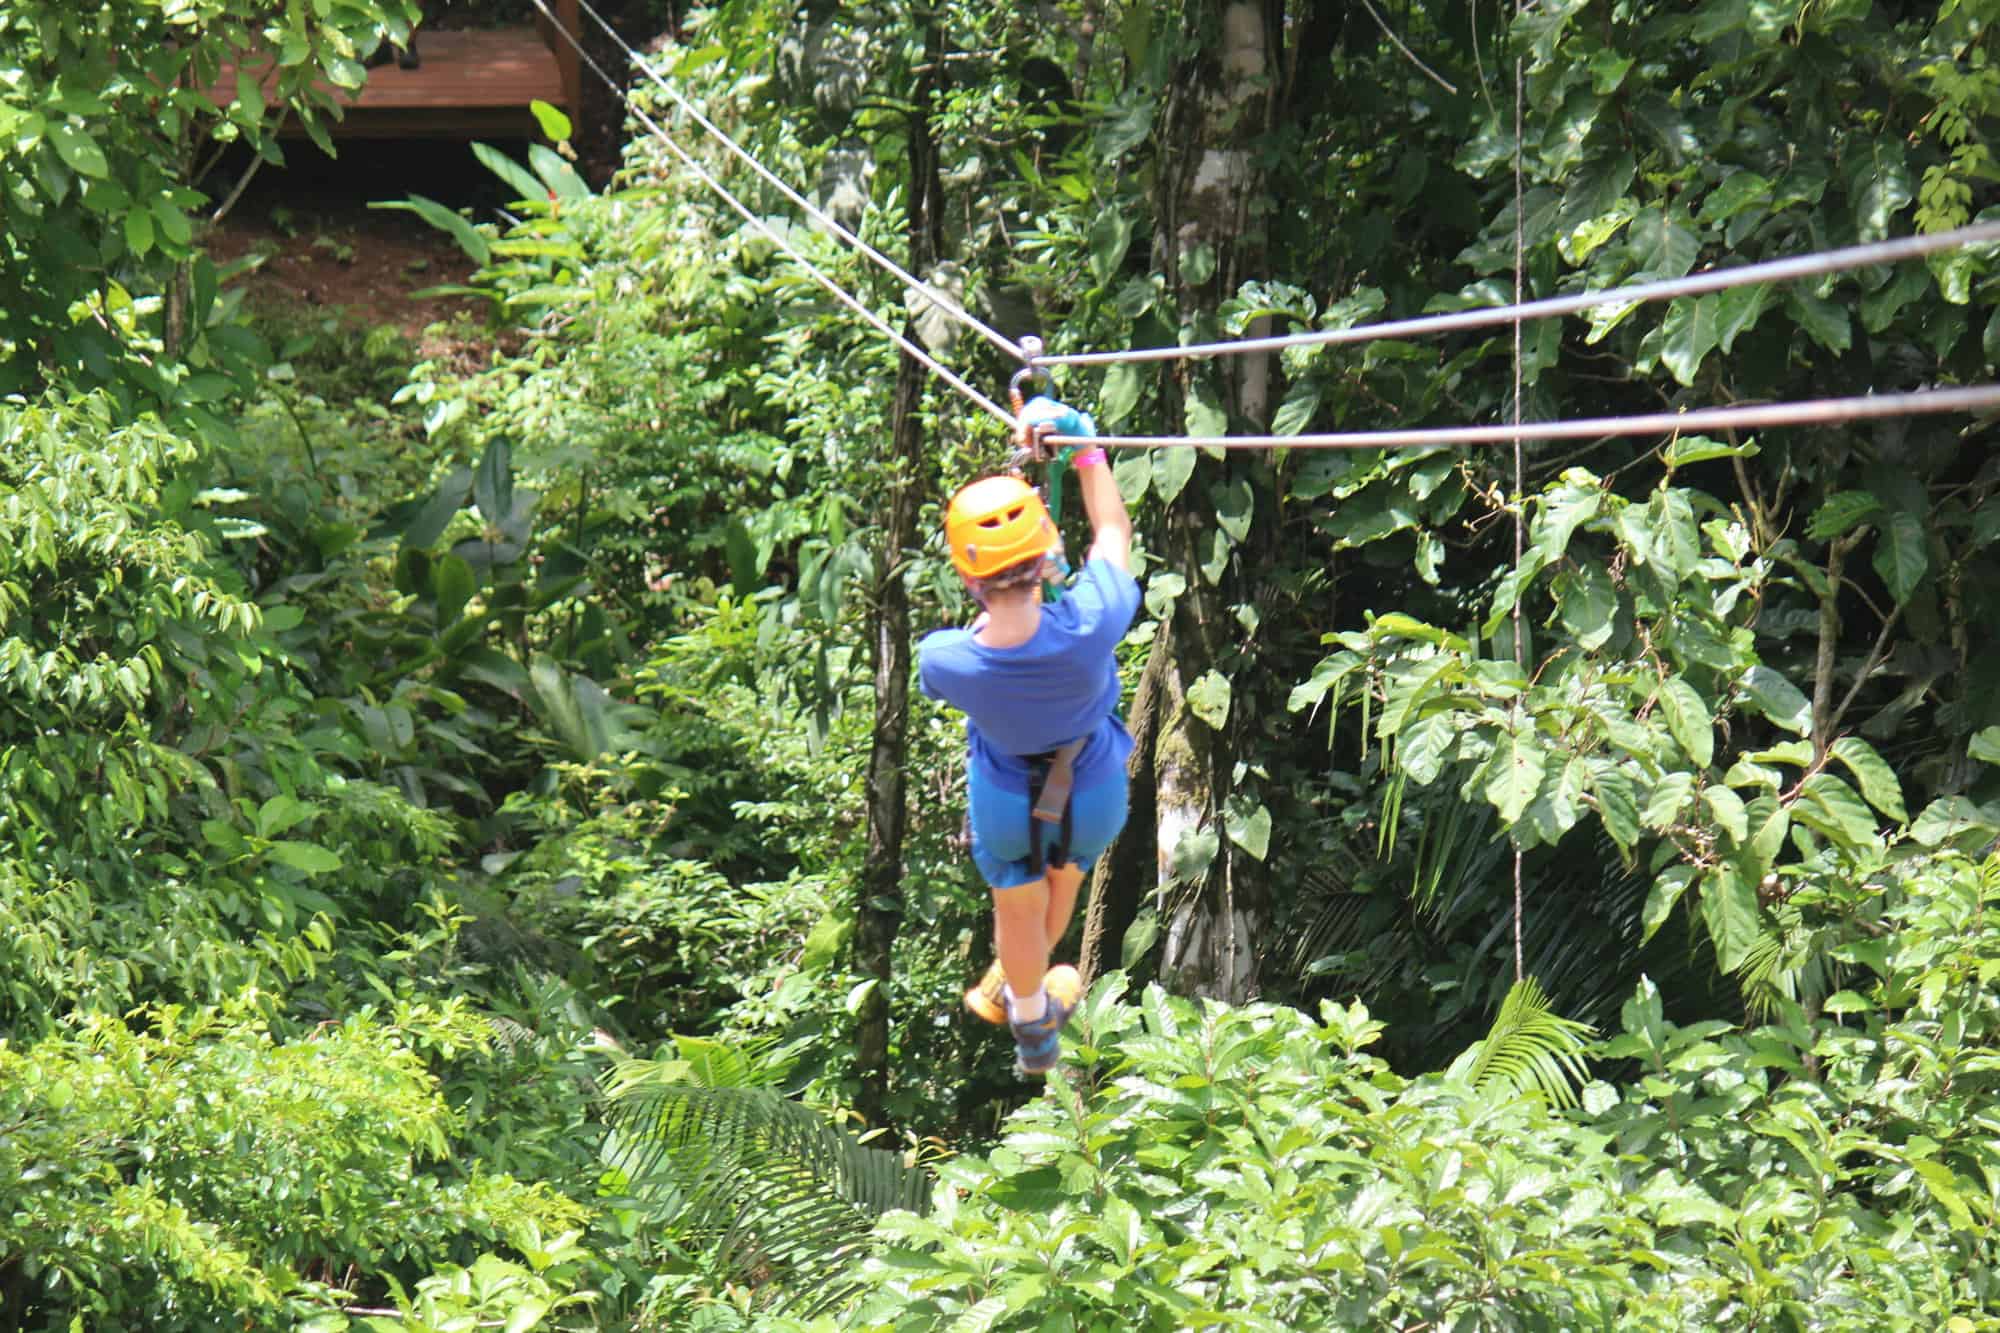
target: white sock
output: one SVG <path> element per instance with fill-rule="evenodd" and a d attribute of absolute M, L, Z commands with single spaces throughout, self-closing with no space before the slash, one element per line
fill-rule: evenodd
<path fill-rule="evenodd" d="M 1048 1000 L 1045 988 L 1039 987 L 1032 995 L 1024 997 L 1017 994 L 1009 983 L 1004 989 L 1010 1020 L 1014 1022 L 1029 1023 L 1038 1021 L 1046 1015 Z"/>

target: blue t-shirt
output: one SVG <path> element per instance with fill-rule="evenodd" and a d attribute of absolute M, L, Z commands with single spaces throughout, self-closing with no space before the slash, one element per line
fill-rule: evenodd
<path fill-rule="evenodd" d="M 1074 764 L 1076 786 L 1083 787 L 1123 770 L 1133 744 L 1115 713 L 1121 689 L 1114 651 L 1136 615 L 1140 597 L 1134 576 L 1104 560 L 1091 560 L 1061 600 L 1043 607 L 1036 633 L 1022 644 L 1000 649 L 980 645 L 969 628 L 935 630 L 919 646 L 919 673 L 922 692 L 966 712 L 970 758 L 986 778 L 1009 789 L 1026 791 L 1029 771 L 1022 757 L 1051 751 L 1080 736 L 1087 739 Z"/>

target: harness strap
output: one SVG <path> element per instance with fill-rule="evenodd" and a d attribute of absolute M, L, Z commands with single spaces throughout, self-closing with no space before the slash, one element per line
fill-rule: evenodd
<path fill-rule="evenodd" d="M 1077 738 L 1051 752 L 1030 757 L 1029 863 L 1032 873 L 1039 876 L 1045 872 L 1041 823 L 1056 823 L 1060 825 L 1057 841 L 1047 854 L 1047 865 L 1059 868 L 1068 864 L 1072 825 L 1070 799 L 1073 782 L 1073 763 L 1087 738 Z"/>

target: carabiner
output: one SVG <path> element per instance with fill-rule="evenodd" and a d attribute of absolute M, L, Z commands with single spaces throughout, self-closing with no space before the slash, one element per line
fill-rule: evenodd
<path fill-rule="evenodd" d="M 1023 387 L 1024 383 L 1038 376 L 1054 387 L 1047 370 L 1034 363 L 1043 350 L 1043 342 L 1037 337 L 1028 334 L 1021 339 L 1021 346 L 1029 361 L 1013 374 L 1008 387 L 1010 402 L 1015 415 L 1016 458 L 1044 459 L 1047 453 L 1033 436 L 1047 432 L 1032 432 L 1020 418 L 1025 406 Z"/>

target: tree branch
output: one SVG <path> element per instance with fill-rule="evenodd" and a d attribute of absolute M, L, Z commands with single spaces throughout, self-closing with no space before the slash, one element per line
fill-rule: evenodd
<path fill-rule="evenodd" d="M 1456 94 L 1457 88 L 1431 68 L 1411 50 L 1386 22 L 1370 0 L 1360 0 L 1363 6 L 1390 41 L 1414 66 L 1448 92 Z"/>

